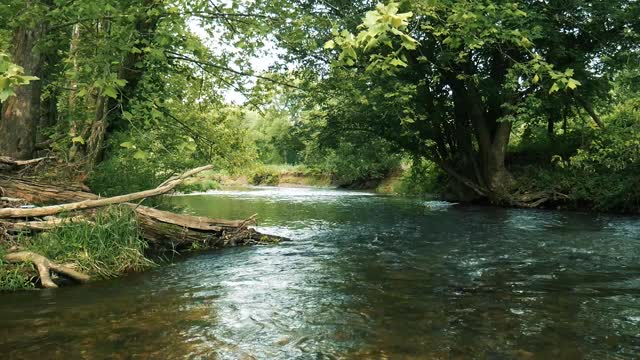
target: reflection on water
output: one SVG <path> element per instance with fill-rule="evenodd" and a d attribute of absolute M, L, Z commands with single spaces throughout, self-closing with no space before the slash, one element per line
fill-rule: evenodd
<path fill-rule="evenodd" d="M 194 213 L 220 218 L 245 218 L 258 212 L 261 230 L 291 237 L 293 241 L 278 246 L 234 249 L 197 255 L 155 271 L 83 287 L 0 295 L 0 351 L 4 358 L 93 358 L 354 359 L 635 359 L 640 353 L 640 226 L 635 218 L 569 213 L 457 206 L 407 199 L 328 190 L 270 188 L 173 198 L 175 202 L 189 207 Z"/>

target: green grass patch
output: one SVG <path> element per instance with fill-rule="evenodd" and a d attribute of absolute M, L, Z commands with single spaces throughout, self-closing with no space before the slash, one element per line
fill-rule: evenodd
<path fill-rule="evenodd" d="M 92 223 L 75 223 L 62 226 L 50 232 L 37 235 L 35 237 L 19 236 L 18 245 L 25 249 L 42 255 L 57 263 L 75 263 L 78 270 L 87 273 L 95 279 L 101 279 L 112 278 L 127 272 L 144 270 L 155 265 L 153 261 L 144 256 L 147 244 L 142 237 L 132 210 L 124 207 L 111 207 L 97 213 Z M 11 290 L 32 287 L 31 276 L 36 273 L 24 268 L 32 265 L 3 264 L 0 268 L 0 290 Z M 3 249 L 0 253 L 7 250 Z"/>

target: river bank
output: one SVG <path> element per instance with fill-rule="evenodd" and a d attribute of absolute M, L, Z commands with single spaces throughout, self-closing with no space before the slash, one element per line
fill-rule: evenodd
<path fill-rule="evenodd" d="M 205 172 L 187 181 L 179 190 L 184 193 L 205 192 L 212 190 L 233 189 L 252 186 L 307 187 L 330 188 L 367 191 L 379 194 L 406 196 L 468 204 L 490 205 L 501 207 L 517 207 L 619 214 L 640 214 L 640 176 L 628 177 L 624 186 L 616 183 L 609 187 L 606 184 L 609 179 L 606 173 L 590 173 L 555 167 L 525 167 L 519 166 L 512 169 L 513 178 L 521 197 L 539 197 L 537 202 L 512 203 L 491 201 L 486 198 L 480 198 L 470 190 L 459 185 L 440 170 L 432 166 L 416 172 L 409 166 L 403 166 L 389 172 L 381 178 L 359 180 L 348 182 L 337 180 L 334 175 L 317 173 L 303 166 L 269 165 L 247 171 L 243 174 L 231 175 L 225 172 L 213 171 Z M 638 183 L 638 188 L 633 188 L 632 183 Z"/>
<path fill-rule="evenodd" d="M 145 270 L 155 265 L 155 258 L 191 251 L 253 245 L 277 243 L 285 239 L 275 236 L 263 234 L 249 226 L 256 225 L 256 214 L 240 220 L 225 220 L 194 216 L 176 211 L 175 206 L 169 211 L 144 206 L 140 203 L 149 198 L 170 193 L 187 178 L 212 168 L 204 166 L 170 178 L 155 188 L 139 192 L 104 198 L 92 193 L 55 184 L 38 182 L 33 179 L 3 175 L 0 179 L 2 194 L 0 201 L 0 290 L 14 290 L 38 287 L 55 288 L 70 281 L 80 283 L 116 277 L 128 272 Z M 58 205 L 50 205 L 55 200 Z"/>

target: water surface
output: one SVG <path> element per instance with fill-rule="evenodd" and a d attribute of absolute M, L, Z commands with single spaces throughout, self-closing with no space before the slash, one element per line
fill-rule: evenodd
<path fill-rule="evenodd" d="M 193 213 L 219 218 L 245 218 L 258 212 L 261 231 L 290 237 L 293 241 L 277 246 L 229 249 L 196 255 L 146 273 L 80 287 L 0 295 L 0 353 L 3 359 L 39 358 L 306 359 L 634 359 L 640 356 L 640 221 L 636 218 L 574 213 L 461 206 L 403 198 L 331 190 L 262 188 L 177 197 L 172 200 L 189 208 Z"/>

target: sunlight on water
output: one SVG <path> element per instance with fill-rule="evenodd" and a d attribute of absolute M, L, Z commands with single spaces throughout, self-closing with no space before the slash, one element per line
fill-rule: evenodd
<path fill-rule="evenodd" d="M 170 198 L 173 202 L 196 214 L 218 218 L 245 218 L 258 212 L 259 231 L 286 236 L 293 240 L 277 246 L 231 249 L 194 255 L 150 272 L 76 288 L 0 295 L 0 352 L 6 359 L 57 358 L 91 358 L 328 359 L 635 359 L 640 352 L 640 229 L 637 218 L 572 213 L 476 207 L 329 189 L 300 189 L 255 188 Z"/>

